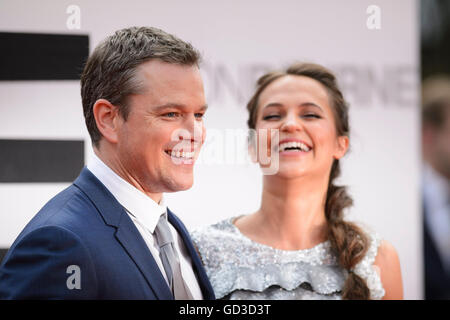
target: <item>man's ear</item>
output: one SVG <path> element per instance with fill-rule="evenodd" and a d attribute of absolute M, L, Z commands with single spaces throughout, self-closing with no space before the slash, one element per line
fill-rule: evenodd
<path fill-rule="evenodd" d="M 118 107 L 111 104 L 108 100 L 104 99 L 100 99 L 95 102 L 93 108 L 93 112 L 97 127 L 104 139 L 112 143 L 118 143 L 118 127 L 120 118 Z"/>
<path fill-rule="evenodd" d="M 338 160 L 343 157 L 346 153 L 349 147 L 349 140 L 348 136 L 339 136 L 337 139 L 337 147 L 335 152 L 333 156 L 336 160 Z"/>

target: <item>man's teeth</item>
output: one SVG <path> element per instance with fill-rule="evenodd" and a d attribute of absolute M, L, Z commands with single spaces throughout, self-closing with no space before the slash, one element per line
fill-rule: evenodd
<path fill-rule="evenodd" d="M 167 152 L 171 157 L 183 158 L 188 159 L 192 159 L 194 156 L 194 152 L 177 151 L 169 150 L 165 152 Z"/>
<path fill-rule="evenodd" d="M 288 142 L 280 144 L 280 148 L 279 149 L 280 152 L 285 151 L 288 149 L 298 149 L 304 152 L 307 152 L 311 150 L 308 146 L 303 143 L 299 142 Z"/>

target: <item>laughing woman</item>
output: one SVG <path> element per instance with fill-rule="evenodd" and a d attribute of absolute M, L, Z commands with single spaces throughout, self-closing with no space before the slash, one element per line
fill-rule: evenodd
<path fill-rule="evenodd" d="M 258 80 L 256 92 L 247 106 L 249 113 L 248 127 L 260 132 L 264 129 L 279 130 L 279 142 L 276 146 L 268 145 L 269 150 L 277 150 L 279 166 L 276 174 L 264 175 L 261 206 L 255 213 L 237 216 L 193 232 L 193 237 L 213 286 L 217 298 L 234 299 L 402 299 L 403 293 L 399 260 L 395 248 L 367 227 L 346 221 L 343 216 L 344 209 L 352 205 L 352 200 L 343 186 L 337 186 L 333 183 L 340 173 L 339 161 L 345 154 L 349 146 L 348 107 L 337 85 L 334 75 L 322 66 L 311 64 L 294 64 L 285 71 L 268 73 Z"/>

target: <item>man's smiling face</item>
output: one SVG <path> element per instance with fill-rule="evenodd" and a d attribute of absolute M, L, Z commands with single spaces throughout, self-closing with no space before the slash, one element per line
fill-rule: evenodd
<path fill-rule="evenodd" d="M 138 67 L 139 74 L 143 81 L 145 89 L 142 94 L 131 95 L 128 100 L 129 112 L 127 119 L 120 121 L 118 135 L 117 156 L 122 167 L 145 191 L 154 193 L 179 191 L 189 189 L 193 183 L 193 166 L 205 138 L 205 130 L 202 117 L 206 110 L 206 106 L 203 83 L 198 67 L 194 65 L 190 66 L 168 63 L 155 59 L 144 63 Z"/>

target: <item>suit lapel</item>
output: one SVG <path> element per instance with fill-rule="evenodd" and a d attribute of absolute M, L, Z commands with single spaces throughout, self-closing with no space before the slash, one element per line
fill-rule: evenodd
<path fill-rule="evenodd" d="M 145 278 L 148 284 L 158 299 L 165 300 L 172 300 L 173 296 L 162 274 L 147 245 L 134 224 L 124 209 L 100 181 L 86 168 L 84 168 L 74 183 L 74 185 L 81 189 L 94 204 L 107 225 L 113 226 L 117 229 L 115 235 L 117 242 L 118 240 L 130 257 L 135 263 Z"/>
<path fill-rule="evenodd" d="M 174 300 L 173 296 L 156 262 L 142 237 L 140 236 L 139 232 L 132 221 L 125 212 L 120 221 L 117 231 L 115 235 L 117 239 L 122 245 L 136 264 L 141 272 L 144 276 L 157 297 L 162 300 Z"/>
<path fill-rule="evenodd" d="M 193 263 L 194 270 L 197 276 L 199 283 L 201 289 L 205 300 L 211 300 L 215 299 L 214 292 L 206 273 L 204 269 L 201 261 L 194 247 L 191 239 L 186 229 L 180 220 L 167 208 L 168 218 L 169 222 L 174 226 L 178 233 L 182 238 L 185 246 L 188 251 Z"/>

